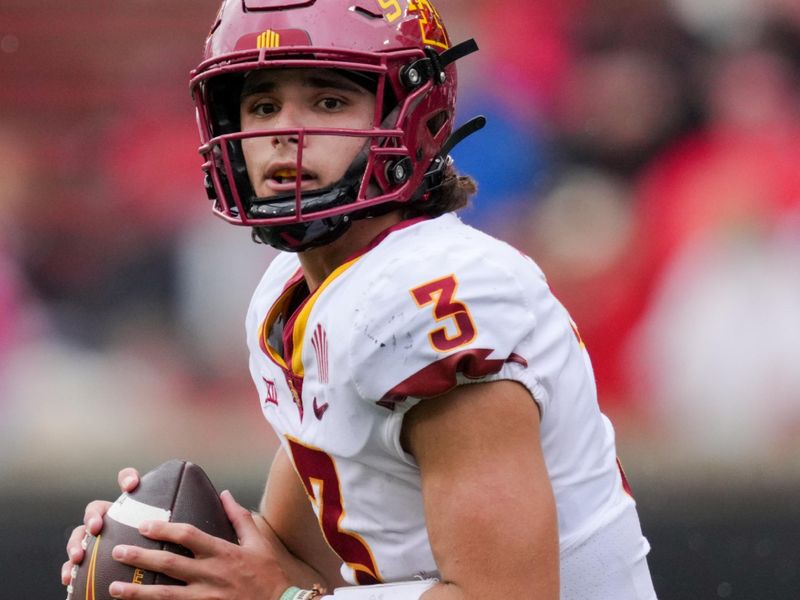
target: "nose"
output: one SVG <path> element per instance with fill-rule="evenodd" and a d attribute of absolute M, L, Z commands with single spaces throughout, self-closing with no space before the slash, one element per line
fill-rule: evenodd
<path fill-rule="evenodd" d="M 278 118 L 274 121 L 274 129 L 300 129 L 302 126 L 302 119 L 298 108 L 288 103 L 281 108 Z M 271 141 L 272 147 L 277 147 L 281 145 L 298 145 L 300 138 L 299 133 L 295 132 L 291 132 L 283 135 L 273 135 Z"/>
<path fill-rule="evenodd" d="M 297 146 L 299 143 L 299 135 L 292 133 L 293 134 L 281 135 L 273 135 L 271 141 L 272 146 L 276 148 L 283 145 L 286 146 Z"/>

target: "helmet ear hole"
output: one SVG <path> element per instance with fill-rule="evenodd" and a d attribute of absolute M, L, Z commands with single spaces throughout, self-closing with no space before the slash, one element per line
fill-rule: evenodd
<path fill-rule="evenodd" d="M 407 157 L 394 161 L 389 162 L 386 167 L 386 177 L 389 182 L 394 185 L 398 185 L 406 182 L 413 175 L 413 166 L 410 159 Z"/>

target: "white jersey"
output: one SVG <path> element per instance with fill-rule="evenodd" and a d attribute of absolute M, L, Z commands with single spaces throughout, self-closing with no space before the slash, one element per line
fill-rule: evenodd
<path fill-rule="evenodd" d="M 351 583 L 366 584 L 438 576 L 426 529 L 418 466 L 400 444 L 400 431 L 405 413 L 418 403 L 463 384 L 506 379 L 518 381 L 528 389 L 541 411 L 541 443 L 556 502 L 560 540 L 562 599 L 626 600 L 655 598 L 645 558 L 649 547 L 640 529 L 634 502 L 627 492 L 617 463 L 613 429 L 598 407 L 594 380 L 588 356 L 570 317 L 550 291 L 536 263 L 508 245 L 463 224 L 453 213 L 434 219 L 405 222 L 391 229 L 367 250 L 336 269 L 289 318 L 286 310 L 305 288 L 296 254 L 282 254 L 272 262 L 254 295 L 247 320 L 250 367 L 266 417 L 281 440 L 304 483 L 327 540 L 343 561 L 342 573 Z"/>

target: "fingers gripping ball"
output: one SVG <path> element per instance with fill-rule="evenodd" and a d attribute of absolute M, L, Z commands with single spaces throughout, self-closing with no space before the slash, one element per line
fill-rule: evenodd
<path fill-rule="evenodd" d="M 191 462 L 172 459 L 144 475 L 135 491 L 120 496 L 107 513 L 100 533 L 96 536 L 87 535 L 84 541 L 86 556 L 80 567 L 74 569 L 68 591 L 68 600 L 110 600 L 108 589 L 112 581 L 125 581 L 145 585 L 183 585 L 183 583 L 161 574 L 131 567 L 112 559 L 111 550 L 119 544 L 133 545 L 149 549 L 166 550 L 187 556 L 192 556 L 186 548 L 170 543 L 149 539 L 139 534 L 138 525 L 144 521 L 164 521 L 192 524 L 202 531 L 237 544 L 237 536 L 223 508 L 218 493 L 203 470 Z"/>

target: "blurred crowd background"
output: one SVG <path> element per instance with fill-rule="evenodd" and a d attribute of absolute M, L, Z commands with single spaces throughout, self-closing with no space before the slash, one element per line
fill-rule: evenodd
<path fill-rule="evenodd" d="M 453 40 L 476 37 L 482 52 L 460 63 L 460 121 L 484 113 L 490 124 L 455 150 L 456 167 L 479 180 L 479 193 L 462 217 L 535 257 L 580 328 L 594 363 L 602 407 L 615 421 L 622 460 L 629 471 L 654 548 L 650 561 L 663 598 L 797 598 L 800 581 L 797 510 L 780 511 L 800 489 L 800 2 L 792 0 L 438 0 Z M 81 517 L 83 503 L 95 494 L 113 497 L 115 472 L 122 466 L 149 467 L 177 455 L 205 465 L 215 481 L 255 499 L 275 447 L 249 379 L 243 321 L 249 296 L 275 251 L 252 243 L 248 233 L 212 217 L 204 194 L 187 73 L 197 64 L 218 0 L 0 0 L 0 495 L 4 527 L 20 526 L 19 504 L 64 515 L 45 554 L 31 541 L 25 546 L 54 585 L 66 528 Z M 684 557 L 683 574 L 667 564 Z"/>

